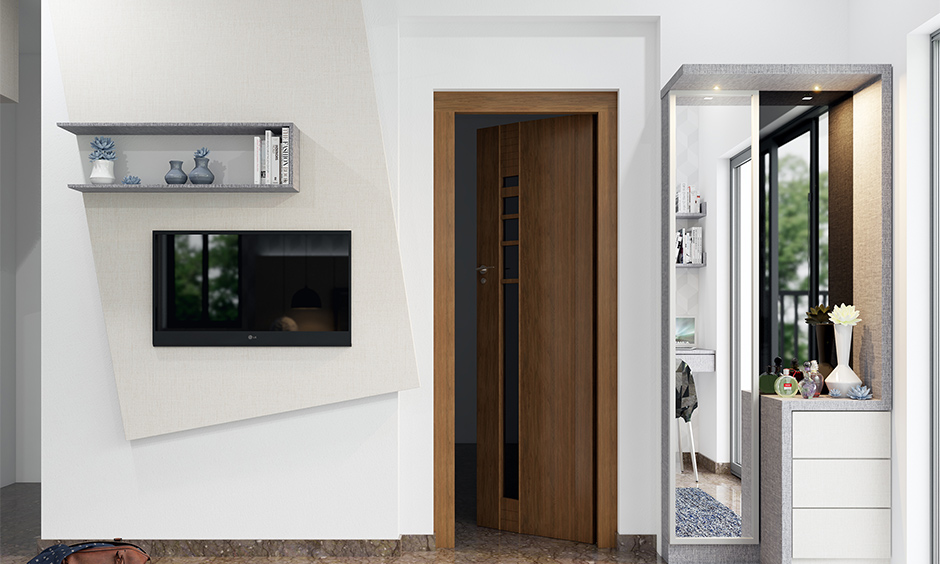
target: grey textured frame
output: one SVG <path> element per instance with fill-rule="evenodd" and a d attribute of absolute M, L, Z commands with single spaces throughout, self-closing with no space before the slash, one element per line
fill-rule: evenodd
<path fill-rule="evenodd" d="M 760 403 L 763 414 L 765 405 L 770 408 L 760 423 L 778 421 L 784 433 L 778 435 L 780 444 L 765 439 L 760 445 L 761 465 L 764 470 L 761 487 L 772 481 L 777 484 L 789 474 L 789 450 L 791 439 L 788 423 L 794 410 L 860 410 L 891 411 L 893 402 L 893 74 L 891 65 L 864 65 L 848 64 L 826 65 L 682 65 L 661 91 L 662 140 L 661 195 L 662 256 L 661 275 L 662 292 L 661 319 L 661 366 L 664 371 L 671 366 L 670 295 L 670 242 L 669 223 L 673 202 L 666 196 L 670 194 L 669 93 L 673 90 L 707 90 L 716 82 L 721 82 L 727 90 L 801 90 L 798 84 L 810 75 L 827 84 L 827 88 L 856 91 L 880 80 L 882 91 L 882 220 L 881 279 L 882 295 L 882 366 L 878 399 L 865 402 L 802 400 L 778 401 L 766 396 Z M 662 378 L 661 436 L 662 483 L 662 534 L 661 555 L 672 564 L 687 562 L 710 563 L 760 562 L 762 554 L 768 562 L 789 562 L 787 541 L 790 521 L 790 498 L 785 495 L 762 495 L 760 544 L 670 544 L 670 417 L 668 410 L 671 391 L 668 378 Z M 768 525 L 777 522 L 777 534 L 772 534 Z"/>

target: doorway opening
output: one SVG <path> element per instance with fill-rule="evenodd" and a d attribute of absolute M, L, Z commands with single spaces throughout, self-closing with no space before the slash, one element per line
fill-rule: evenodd
<path fill-rule="evenodd" d="M 441 548 L 454 547 L 456 496 L 468 494 L 455 489 L 455 462 L 473 464 L 473 448 L 456 447 L 458 431 L 462 440 L 468 440 L 464 421 L 459 432 L 455 427 L 458 411 L 466 414 L 468 409 L 465 394 L 461 394 L 461 407 L 455 406 L 455 392 L 459 385 L 464 392 L 465 384 L 455 381 L 457 363 L 466 358 L 466 347 L 458 353 L 456 336 L 461 332 L 456 306 L 459 283 L 457 273 L 456 223 L 468 221 L 463 215 L 468 207 L 458 202 L 455 181 L 457 170 L 455 143 L 457 115 L 486 114 L 491 118 L 499 114 L 530 114 L 514 121 L 544 118 L 554 114 L 590 114 L 596 127 L 596 192 L 593 204 L 596 214 L 593 236 L 596 247 L 596 277 L 593 306 L 594 322 L 594 446 L 592 476 L 596 501 L 591 516 L 596 526 L 594 538 L 599 547 L 616 547 L 616 477 L 617 473 L 616 420 L 616 112 L 617 93 L 613 92 L 477 92 L 435 93 L 434 185 L 435 321 L 434 496 L 436 545 Z M 461 517 L 474 516 L 461 503 Z M 478 284 L 475 275 L 471 283 Z"/>

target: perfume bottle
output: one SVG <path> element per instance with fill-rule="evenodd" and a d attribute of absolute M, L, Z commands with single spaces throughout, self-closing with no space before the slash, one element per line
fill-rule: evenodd
<path fill-rule="evenodd" d="M 817 384 L 815 380 L 810 376 L 806 376 L 800 381 L 798 385 L 800 389 L 801 396 L 805 399 L 810 399 L 814 397 L 817 392 Z"/>
<path fill-rule="evenodd" d="M 818 369 L 818 362 L 815 360 L 809 362 L 810 366 L 807 378 L 811 378 L 816 384 L 814 397 L 819 397 L 821 394 L 825 385 L 824 381 L 821 374 Z"/>
<path fill-rule="evenodd" d="M 790 375 L 795 378 L 798 383 L 803 380 L 804 376 L 803 372 L 800 371 L 798 367 L 798 361 L 796 357 L 791 360 Z"/>
<path fill-rule="evenodd" d="M 773 372 L 772 366 L 768 365 L 767 370 L 759 375 L 759 390 L 760 394 L 774 394 L 775 392 L 774 385 L 778 375 Z"/>
<path fill-rule="evenodd" d="M 788 398 L 795 396 L 798 392 L 799 388 L 799 384 L 794 377 L 790 375 L 789 369 L 783 369 L 783 374 L 775 380 L 775 391 L 778 396 Z"/>

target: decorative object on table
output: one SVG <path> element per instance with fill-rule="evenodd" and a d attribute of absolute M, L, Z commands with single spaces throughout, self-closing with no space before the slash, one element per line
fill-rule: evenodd
<path fill-rule="evenodd" d="M 210 152 L 207 148 L 203 147 L 194 152 L 194 156 L 195 166 L 189 174 L 190 181 L 194 184 L 212 184 L 215 178 L 213 173 L 209 170 L 208 165 L 209 160 L 207 156 Z"/>
<path fill-rule="evenodd" d="M 811 377 L 805 377 L 799 384 L 801 394 L 804 399 L 812 399 L 817 393 L 817 388 L 816 383 Z"/>
<path fill-rule="evenodd" d="M 867 400 L 872 399 L 872 393 L 869 387 L 862 385 L 858 385 L 853 387 L 848 391 L 847 396 L 848 398 L 856 400 Z"/>
<path fill-rule="evenodd" d="M 838 398 L 842 396 L 842 392 L 838 389 L 829 389 L 829 394 L 831 398 Z"/>
<path fill-rule="evenodd" d="M 812 379 L 814 382 L 816 387 L 814 397 L 818 397 L 820 396 L 825 385 L 822 377 L 818 369 L 818 362 L 815 360 L 808 362 L 809 366 L 807 373 L 807 378 Z"/>
<path fill-rule="evenodd" d="M 139 177 L 132 175 L 127 175 L 122 179 L 122 184 L 129 185 L 133 185 L 140 184 L 141 180 Z"/>
<path fill-rule="evenodd" d="M 812 307 L 806 314 L 805 322 L 812 327 L 814 332 L 817 346 L 817 357 L 820 373 L 823 378 L 827 377 L 833 369 L 833 365 L 835 362 L 835 341 L 833 325 L 829 318 L 831 308 L 823 303 L 818 306 Z"/>
<path fill-rule="evenodd" d="M 795 396 L 799 390 L 799 384 L 794 377 L 789 374 L 789 369 L 783 369 L 783 373 L 775 382 L 775 391 L 779 397 L 789 398 Z"/>
<path fill-rule="evenodd" d="M 188 178 L 186 174 L 182 169 L 182 161 L 171 160 L 169 161 L 170 169 L 165 176 L 165 180 L 167 184 L 185 184 Z"/>
<path fill-rule="evenodd" d="M 767 395 L 775 393 L 774 386 L 777 376 L 773 371 L 772 366 L 768 365 L 767 370 L 759 375 L 759 393 Z"/>
<path fill-rule="evenodd" d="M 90 181 L 94 184 L 113 184 L 115 180 L 113 169 L 116 154 L 114 150 L 114 143 L 112 139 L 108 137 L 96 137 L 90 144 L 94 150 L 89 154 L 89 159 L 92 163 L 92 169 L 90 175 Z"/>
<path fill-rule="evenodd" d="M 850 352 L 851 348 L 853 327 L 860 322 L 859 313 L 854 306 L 843 304 L 834 308 L 828 315 L 834 326 L 838 364 L 824 381 L 830 390 L 837 388 L 845 395 L 852 387 L 863 383 L 849 365 Z"/>
<path fill-rule="evenodd" d="M 799 382 L 804 378 L 804 373 L 799 370 L 798 360 L 795 356 L 791 361 L 790 374 L 792 376 Z"/>

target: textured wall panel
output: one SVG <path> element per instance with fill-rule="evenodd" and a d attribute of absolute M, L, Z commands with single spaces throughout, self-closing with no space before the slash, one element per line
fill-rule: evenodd
<path fill-rule="evenodd" d="M 215 194 L 86 194 L 84 201 L 126 437 L 134 439 L 407 389 L 418 386 L 414 349 L 361 11 L 359 3 L 275 2 L 263 10 L 248 2 L 209 2 L 193 12 L 189 3 L 177 0 L 158 5 L 52 1 L 52 13 L 70 121 L 184 122 L 292 121 L 298 126 L 299 195 Z M 352 348 L 155 348 L 151 346 L 151 231 L 185 229 L 302 229 L 352 230 Z M 89 72 L 88 61 L 98 58 L 99 43 L 90 39 L 84 21 L 94 12 L 96 33 L 109 37 L 107 73 Z M 76 142 L 76 151 L 56 158 L 85 162 L 86 150 Z M 189 155 L 193 148 L 180 147 L 181 158 Z"/>

